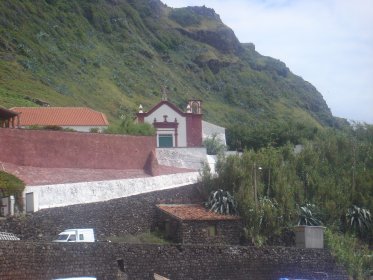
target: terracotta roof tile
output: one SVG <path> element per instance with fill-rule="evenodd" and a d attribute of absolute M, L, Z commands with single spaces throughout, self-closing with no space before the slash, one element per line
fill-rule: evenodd
<path fill-rule="evenodd" d="M 236 220 L 241 219 L 237 216 L 229 215 L 224 215 L 208 211 L 206 208 L 201 205 L 197 204 L 160 204 L 156 206 L 166 213 L 180 220 L 198 220 L 202 221 L 213 220 Z"/>
<path fill-rule="evenodd" d="M 105 114 L 85 107 L 17 107 L 9 109 L 20 113 L 20 126 L 41 125 L 75 126 L 105 126 L 109 125 L 107 120 Z"/>

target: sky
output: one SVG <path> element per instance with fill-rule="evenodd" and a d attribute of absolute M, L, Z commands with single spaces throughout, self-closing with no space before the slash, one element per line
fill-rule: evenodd
<path fill-rule="evenodd" d="M 190 6 L 205 6 L 214 9 L 226 25 L 233 29 L 240 42 L 245 43 L 254 43 L 257 51 L 263 55 L 279 59 L 285 63 L 293 73 L 314 85 L 323 96 L 334 115 L 345 119 L 373 124 L 373 0 L 228 0 L 161 0 L 167 5 L 174 8 Z"/>

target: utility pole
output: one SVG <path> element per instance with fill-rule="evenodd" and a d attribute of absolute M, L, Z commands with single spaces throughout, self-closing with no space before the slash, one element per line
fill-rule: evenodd
<path fill-rule="evenodd" d="M 355 175 L 356 169 L 356 142 L 354 137 L 352 140 L 352 154 L 353 152 L 352 159 L 352 188 L 351 192 L 352 198 L 353 199 L 356 186 L 356 178 L 355 180 L 356 173 Z"/>
<path fill-rule="evenodd" d="M 257 190 L 257 177 L 256 164 L 255 161 L 253 166 L 254 168 L 254 197 L 255 203 L 256 209 L 258 205 Z"/>

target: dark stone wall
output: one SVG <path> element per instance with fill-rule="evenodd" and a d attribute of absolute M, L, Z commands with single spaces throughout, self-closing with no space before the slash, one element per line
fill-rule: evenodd
<path fill-rule="evenodd" d="M 154 219 L 155 225 L 160 231 L 164 232 L 166 237 L 175 243 L 192 244 L 222 244 L 239 245 L 243 236 L 243 227 L 242 220 L 202 221 L 196 220 L 182 221 L 164 212 L 158 208 L 156 208 L 156 214 Z M 210 236 L 208 228 L 215 225 L 216 230 L 216 236 Z"/>
<path fill-rule="evenodd" d="M 240 244 L 240 241 L 243 234 L 243 226 L 241 220 L 213 221 L 182 221 L 167 214 L 157 208 L 155 219 L 155 224 L 158 229 L 165 233 L 165 236 L 170 240 L 176 243 L 189 244 L 225 244 L 236 245 Z M 216 227 L 215 236 L 211 236 L 209 233 L 209 227 Z"/>
<path fill-rule="evenodd" d="M 143 194 L 124 198 L 114 199 L 109 201 L 46 209 L 18 218 L 12 217 L 4 221 L 0 221 L 0 231 L 6 231 L 14 233 L 27 240 L 38 240 L 51 241 L 60 232 L 68 228 L 94 228 L 97 238 L 103 240 L 110 236 L 116 236 L 126 234 L 132 234 L 149 231 L 153 227 L 156 213 L 156 204 L 165 203 L 195 203 L 200 201 L 200 197 L 198 189 L 198 184 L 171 189 Z"/>
<path fill-rule="evenodd" d="M 173 280 L 199 279 L 266 280 L 288 277 L 300 279 L 315 279 L 344 280 L 348 278 L 343 269 L 336 264 L 333 258 L 327 250 L 313 249 L 300 249 L 288 247 L 266 247 L 262 248 L 233 246 L 179 245 L 139 245 L 104 243 L 43 243 L 19 241 L 0 241 L 0 279 L 5 280 L 34 280 L 48 280 L 59 277 L 95 276 L 99 279 L 153 279 L 154 273 L 167 277 Z M 118 268 L 117 259 L 123 260 L 123 272 Z"/>
<path fill-rule="evenodd" d="M 187 244 L 200 244 L 204 243 L 227 244 L 238 245 L 243 234 L 242 226 L 242 222 L 237 220 L 229 220 L 225 221 L 183 221 L 181 228 L 180 226 L 182 243 Z M 208 229 L 211 226 L 215 226 L 216 230 L 216 236 L 210 236 Z"/>
<path fill-rule="evenodd" d="M 0 128 L 0 161 L 11 163 L 18 165 L 53 168 L 82 168 L 105 169 L 143 169 L 146 162 L 150 154 L 155 151 L 156 143 L 156 138 L 153 136 L 137 136 L 115 135 L 91 133 L 51 131 L 30 130 L 16 129 L 4 129 Z"/>
<path fill-rule="evenodd" d="M 99 240 L 109 236 L 148 231 L 155 222 L 155 205 L 163 203 L 197 203 L 199 198 L 198 184 L 184 187 L 145 194 L 104 202 L 48 209 L 43 210 L 18 219 L 13 218 L 0 222 L 0 231 L 13 232 L 30 241 L 0 241 L 0 279 L 5 280 L 15 279 L 40 280 L 62 277 L 95 276 L 99 279 L 153 279 L 153 272 L 174 280 L 181 279 L 228 279 L 241 280 L 254 279 L 258 280 L 271 279 L 276 280 L 280 277 L 290 277 L 304 279 L 326 279 L 320 276 L 327 273 L 330 280 L 341 280 L 348 279 L 343 269 L 336 264 L 333 258 L 327 250 L 298 249 L 293 247 L 266 247 L 260 248 L 236 246 L 190 245 L 134 245 L 103 242 L 87 243 L 47 243 L 59 232 L 67 228 L 93 227 Z M 118 269 L 117 260 L 123 259 L 124 272 Z M 41 240 L 36 242 L 31 240 Z"/>

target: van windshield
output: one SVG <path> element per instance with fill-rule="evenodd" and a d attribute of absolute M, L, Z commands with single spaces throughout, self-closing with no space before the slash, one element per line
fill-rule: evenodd
<path fill-rule="evenodd" d="M 69 236 L 69 234 L 59 234 L 56 240 L 67 240 L 67 239 Z"/>

